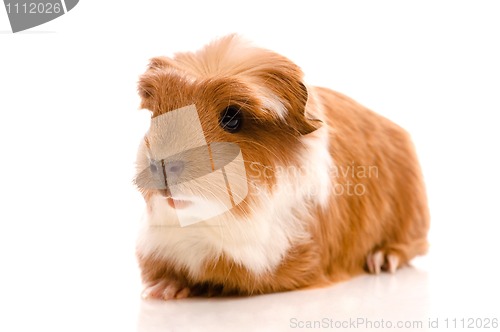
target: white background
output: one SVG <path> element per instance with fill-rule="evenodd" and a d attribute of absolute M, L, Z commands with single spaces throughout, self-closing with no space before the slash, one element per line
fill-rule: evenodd
<path fill-rule="evenodd" d="M 72 11 L 58 19 L 22 33 L 12 34 L 4 8 L 0 8 L 0 331 L 138 331 L 257 330 L 295 330 L 293 321 L 369 318 L 375 320 L 422 320 L 426 330 L 429 317 L 444 327 L 445 319 L 500 318 L 498 257 L 499 253 L 499 189 L 500 35 L 499 5 L 494 1 L 282 1 L 198 1 L 81 1 Z M 136 146 L 148 123 L 148 114 L 139 111 L 135 84 L 150 57 L 199 48 L 211 39 L 235 31 L 260 45 L 286 55 L 303 68 L 308 83 L 330 87 L 348 95 L 406 128 L 414 137 L 426 179 L 432 215 L 431 249 L 428 255 L 393 276 L 362 277 L 324 289 L 239 299 L 194 299 L 165 303 L 140 301 L 141 285 L 134 255 L 135 236 L 144 203 L 131 183 Z"/>

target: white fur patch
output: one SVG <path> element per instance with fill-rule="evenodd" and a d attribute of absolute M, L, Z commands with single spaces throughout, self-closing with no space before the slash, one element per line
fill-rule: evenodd
<path fill-rule="evenodd" d="M 199 276 L 206 260 L 217 258 L 223 253 L 237 264 L 244 266 L 256 274 L 272 271 L 281 261 L 293 242 L 307 236 L 301 221 L 294 213 L 290 204 L 280 204 L 275 200 L 286 201 L 285 197 L 273 197 L 265 192 L 261 192 L 262 205 L 250 219 L 244 220 L 236 220 L 232 218 L 223 216 L 182 228 L 176 220 L 175 211 L 168 206 L 166 199 L 158 195 L 151 198 L 152 212 L 146 215 L 146 223 L 141 232 L 138 243 L 139 251 L 143 254 L 150 255 L 169 260 L 187 269 L 194 276 Z"/>
<path fill-rule="evenodd" d="M 283 103 L 278 96 L 274 94 L 269 90 L 259 86 L 259 96 L 264 108 L 273 112 L 274 112 L 277 117 L 282 121 L 286 121 L 286 117 L 288 113 L 288 111 Z"/>
<path fill-rule="evenodd" d="M 305 173 L 306 183 L 301 183 L 301 185 L 306 187 L 311 198 L 319 203 L 324 207 L 328 204 L 330 195 L 332 188 L 334 179 L 331 176 L 331 171 L 334 165 L 334 162 L 328 149 L 329 143 L 329 137 L 328 128 L 325 126 L 302 138 L 303 143 L 309 153 L 304 154 L 302 167 L 311 170 Z M 299 179 L 300 182 L 305 180 Z"/>
<path fill-rule="evenodd" d="M 144 255 L 152 255 L 159 258 L 167 259 L 180 266 L 186 267 L 194 275 L 198 275 L 202 266 L 206 259 L 216 257 L 219 253 L 217 247 L 217 243 L 212 241 L 213 237 L 211 228 L 203 223 L 196 224 L 188 227 L 181 227 L 179 223 L 174 209 L 169 206 L 166 199 L 159 195 L 155 195 L 149 200 L 150 208 L 146 214 L 144 222 L 142 226 L 137 244 L 139 252 Z"/>

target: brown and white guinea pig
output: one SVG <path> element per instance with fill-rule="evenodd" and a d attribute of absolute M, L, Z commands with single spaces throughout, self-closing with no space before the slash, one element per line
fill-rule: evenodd
<path fill-rule="evenodd" d="M 239 195 L 237 204 L 213 216 L 209 210 L 228 195 L 229 185 L 217 185 L 211 186 L 208 197 L 201 185 L 189 186 L 189 178 L 172 190 L 169 186 L 138 186 L 147 204 L 145 219 L 137 244 L 137 253 L 147 298 L 172 299 L 190 296 L 251 295 L 323 286 L 367 271 L 376 274 L 382 271 L 394 272 L 413 258 L 426 252 L 429 217 L 422 175 L 409 135 L 397 125 L 341 94 L 325 88 L 306 85 L 300 68 L 282 55 L 250 45 L 233 34 L 211 43 L 195 53 L 180 53 L 171 58 L 159 57 L 151 59 L 148 70 L 140 77 L 138 90 L 142 100 L 141 107 L 151 112 L 153 122 L 176 111 L 177 117 L 164 117 L 165 131 L 157 123 L 146 134 L 138 152 L 136 184 L 145 169 L 166 176 L 169 171 L 181 173 L 189 166 L 203 163 L 198 154 L 185 154 L 183 164 L 169 168 L 170 161 L 164 161 L 157 151 L 181 151 L 189 149 L 193 139 L 201 146 L 222 142 L 232 143 L 240 149 L 244 167 L 238 179 L 245 181 L 247 195 Z M 207 219 L 185 226 L 179 224 L 179 215 L 198 218 L 206 213 Z M 194 126 L 202 129 L 201 139 L 185 137 Z M 181 118 L 184 112 L 198 115 L 173 124 L 168 122 Z M 212 172 L 217 171 L 211 156 Z"/>

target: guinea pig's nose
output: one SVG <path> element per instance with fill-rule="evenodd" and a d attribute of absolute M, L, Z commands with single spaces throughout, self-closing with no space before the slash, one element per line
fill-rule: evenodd
<path fill-rule="evenodd" d="M 173 161 L 169 161 L 165 163 L 165 171 L 167 174 L 168 175 L 172 175 L 177 177 L 181 174 L 184 169 L 184 162 L 179 160 L 175 160 Z"/>
<path fill-rule="evenodd" d="M 152 173 L 154 173 L 158 172 L 158 162 L 154 160 L 150 160 L 150 164 L 149 166 Z M 160 166 L 161 168 L 161 165 Z"/>

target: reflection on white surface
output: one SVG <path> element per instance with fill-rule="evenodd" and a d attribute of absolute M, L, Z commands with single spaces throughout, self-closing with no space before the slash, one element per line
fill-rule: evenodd
<path fill-rule="evenodd" d="M 141 301 L 138 330 L 142 332 L 177 331 L 276 331 L 295 330 L 317 321 L 326 329 L 335 328 L 335 324 L 352 324 L 354 320 L 358 325 L 353 330 L 369 330 L 365 324 L 376 324 L 380 321 L 420 321 L 427 324 L 429 303 L 427 273 L 420 269 L 408 267 L 403 269 L 394 275 L 384 274 L 377 276 L 364 275 L 326 288 L 281 293 L 243 298 L 234 298 L 190 299 L 166 302 L 156 301 Z"/>
<path fill-rule="evenodd" d="M 409 331 L 471 330 L 470 326 L 489 323 L 492 328 L 494 319 L 499 320 L 500 294 L 497 282 L 500 276 L 493 266 L 484 266 L 479 273 L 472 268 L 455 269 L 451 268 L 457 262 L 457 258 L 441 256 L 439 251 L 434 256 L 415 259 L 415 267 L 402 268 L 396 274 L 364 275 L 325 288 L 281 293 L 243 298 L 214 298 L 210 299 L 196 298 L 168 302 L 156 301 L 142 301 L 139 306 L 138 332 L 180 331 L 308 331 L 313 330 L 380 331 L 384 330 Z M 479 257 L 477 263 L 485 263 Z"/>

